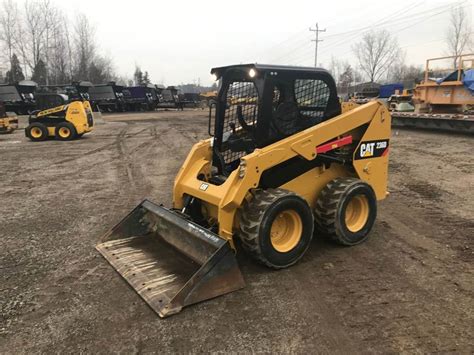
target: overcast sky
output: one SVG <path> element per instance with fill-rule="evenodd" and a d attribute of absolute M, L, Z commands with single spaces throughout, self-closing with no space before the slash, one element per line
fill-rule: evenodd
<path fill-rule="evenodd" d="M 342 1 L 322 1 L 312 0 L 272 1 L 240 0 L 236 1 L 214 0 L 189 1 L 123 0 L 82 0 L 57 2 L 72 18 L 78 11 L 87 14 L 95 27 L 98 43 L 104 52 L 111 57 L 119 74 L 131 78 L 135 64 L 148 71 L 154 82 L 168 85 L 199 81 L 207 85 L 211 82 L 210 67 L 249 62 L 298 65 L 314 65 L 314 43 L 310 41 L 314 34 L 307 29 L 318 21 L 320 28 L 326 28 L 326 32 L 321 34 L 320 53 L 318 63 L 327 67 L 332 56 L 356 63 L 351 49 L 368 28 L 389 28 L 397 38 L 406 55 L 406 64 L 422 64 L 426 58 L 446 54 L 445 37 L 449 19 L 449 6 L 458 3 L 454 1 L 405 0 L 391 1 L 372 0 Z M 466 0 L 461 2 L 472 20 L 474 0 Z"/>

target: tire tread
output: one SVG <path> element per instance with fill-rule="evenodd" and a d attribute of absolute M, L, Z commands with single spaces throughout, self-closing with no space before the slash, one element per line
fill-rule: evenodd
<path fill-rule="evenodd" d="M 245 201 L 243 205 L 240 221 L 240 230 L 239 237 L 242 242 L 242 246 L 249 255 L 258 262 L 268 267 L 275 269 L 280 269 L 287 266 L 278 266 L 271 263 L 265 258 L 260 247 L 259 240 L 259 228 L 263 218 L 264 214 L 268 207 L 279 199 L 285 196 L 296 195 L 295 193 L 286 190 L 275 188 L 277 189 L 255 190 L 254 192 L 254 196 L 251 201 Z"/>
<path fill-rule="evenodd" d="M 336 223 L 337 210 L 341 199 L 344 193 L 353 185 L 362 182 L 359 179 L 351 177 L 340 177 L 342 178 L 337 178 L 328 183 L 322 190 L 316 203 L 315 212 L 315 216 L 316 226 L 319 231 L 333 241 L 342 245 L 350 245 L 342 238 L 341 234 L 338 230 Z"/>

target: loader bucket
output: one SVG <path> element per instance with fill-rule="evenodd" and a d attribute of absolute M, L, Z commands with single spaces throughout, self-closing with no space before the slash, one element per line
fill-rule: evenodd
<path fill-rule="evenodd" d="M 182 217 L 177 213 L 145 200 L 117 225 L 104 236 L 96 248 L 116 270 L 135 290 L 160 317 L 166 317 L 179 312 L 186 306 L 243 288 L 245 284 L 232 249 L 227 241 L 206 229 Z"/>

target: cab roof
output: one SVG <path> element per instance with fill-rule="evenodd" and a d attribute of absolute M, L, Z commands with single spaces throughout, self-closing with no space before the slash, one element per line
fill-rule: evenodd
<path fill-rule="evenodd" d="M 215 74 L 219 77 L 223 75 L 226 71 L 235 69 L 246 70 L 254 69 L 260 72 L 283 72 L 295 74 L 312 73 L 319 73 L 330 74 L 326 69 L 315 67 L 288 66 L 284 65 L 259 64 L 257 64 L 259 63 L 251 63 L 247 64 L 242 64 L 219 67 L 211 68 L 211 74 Z"/>

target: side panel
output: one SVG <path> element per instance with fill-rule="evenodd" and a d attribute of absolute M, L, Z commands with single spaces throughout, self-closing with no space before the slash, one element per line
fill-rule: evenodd
<path fill-rule="evenodd" d="M 348 169 L 338 164 L 332 164 L 330 168 L 323 168 L 325 166 L 317 167 L 303 174 L 280 187 L 284 189 L 295 192 L 306 200 L 313 210 L 315 207 L 317 198 L 322 189 L 332 180 L 338 177 L 348 176 Z"/>
<path fill-rule="evenodd" d="M 374 116 L 374 119 L 370 123 L 365 133 L 362 137 L 354 152 L 353 161 L 353 165 L 360 179 L 364 180 L 371 185 L 374 190 L 378 200 L 384 199 L 387 194 L 388 166 L 389 150 L 389 141 L 391 133 L 391 115 L 385 107 L 381 106 L 378 111 Z"/>
<path fill-rule="evenodd" d="M 88 125 L 87 120 L 87 115 L 83 103 L 79 101 L 75 101 L 70 103 L 68 109 L 66 113 L 66 120 L 70 122 L 74 125 L 76 129 L 78 134 L 80 134 L 91 131 Z"/>

